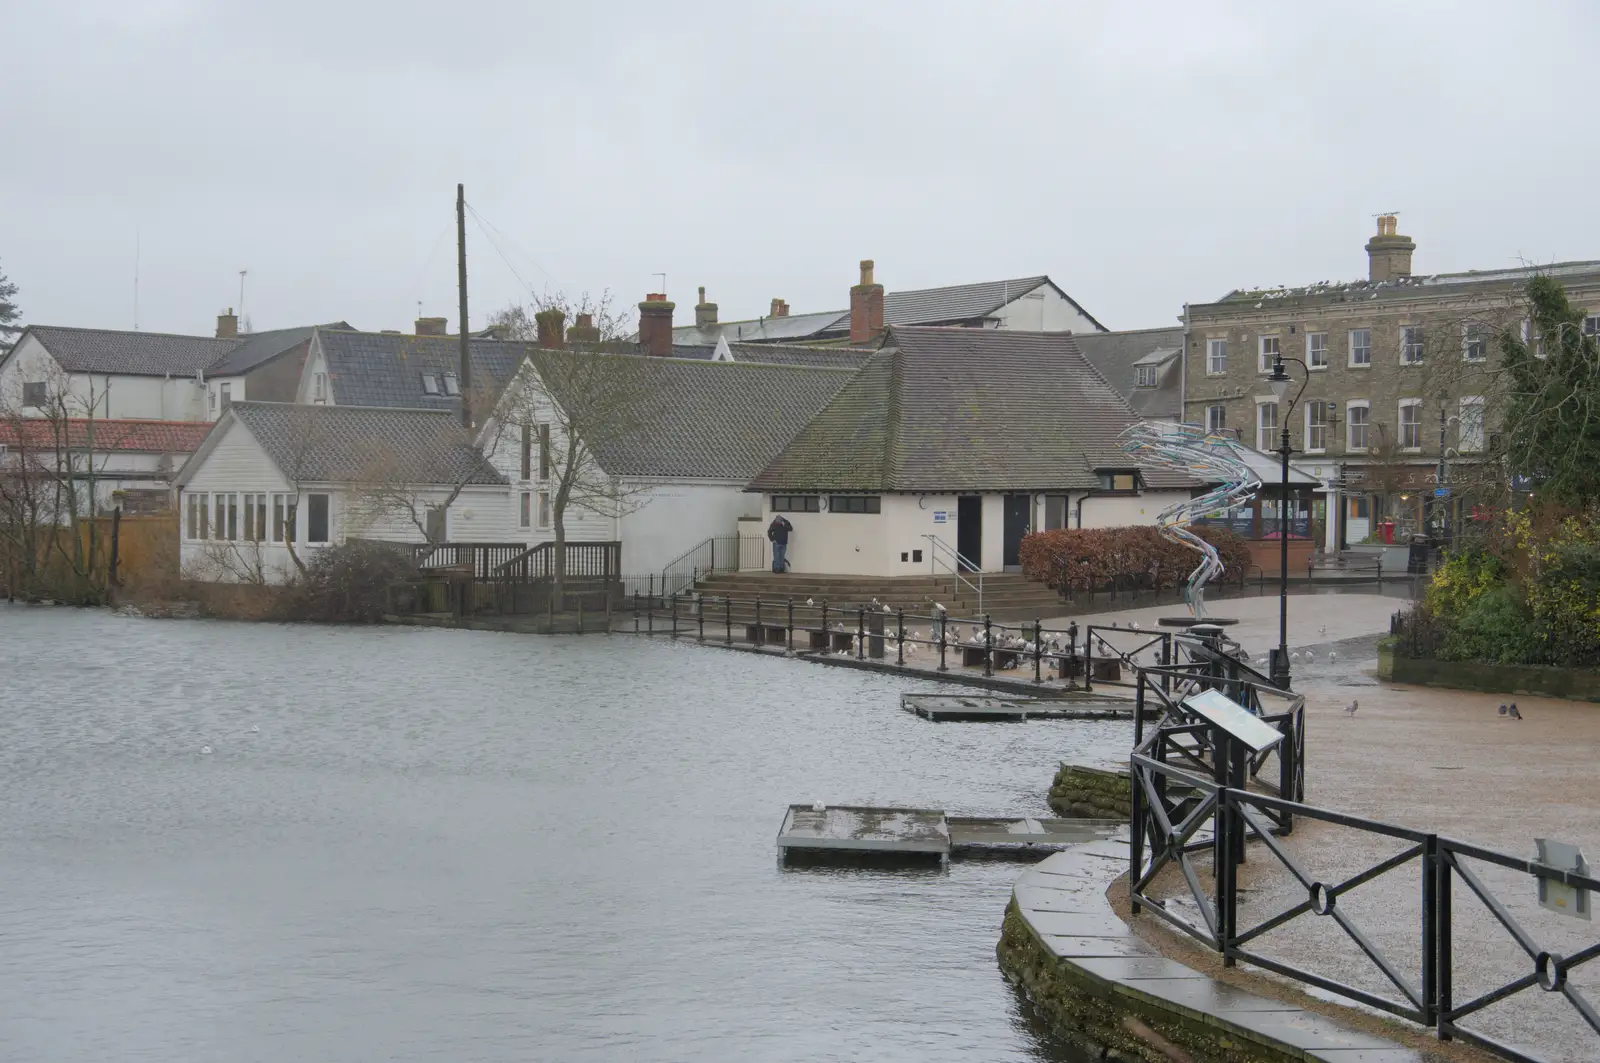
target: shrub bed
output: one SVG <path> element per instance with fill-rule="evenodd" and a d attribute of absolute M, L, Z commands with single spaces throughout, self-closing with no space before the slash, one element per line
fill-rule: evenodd
<path fill-rule="evenodd" d="M 1099 529 L 1060 529 L 1029 534 L 1021 540 L 1020 561 L 1024 575 L 1063 592 L 1097 590 L 1116 582 L 1131 581 L 1141 587 L 1159 589 L 1182 585 L 1201 561 L 1197 551 L 1163 537 L 1151 525 Z M 1194 525 L 1190 530 L 1217 548 L 1224 565 L 1223 582 L 1241 580 L 1250 563 L 1249 551 L 1243 539 L 1228 529 Z"/>

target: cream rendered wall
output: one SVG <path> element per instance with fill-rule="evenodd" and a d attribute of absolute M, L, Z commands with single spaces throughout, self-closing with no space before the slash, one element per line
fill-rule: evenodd
<path fill-rule="evenodd" d="M 882 498 L 885 533 L 886 566 L 882 574 L 900 576 L 926 575 L 950 571 L 952 555 L 956 547 L 957 499 L 955 495 L 889 495 Z M 926 535 L 935 535 L 949 550 L 935 550 Z M 912 560 L 915 551 L 922 551 L 921 562 Z M 935 522 L 937 513 L 945 514 L 944 522 Z M 901 560 L 901 553 L 908 555 L 906 561 Z"/>
<path fill-rule="evenodd" d="M 1013 294 L 1010 301 L 994 314 L 998 321 L 995 327 L 1019 331 L 1050 331 L 1099 332 L 1099 328 L 1049 284 L 1043 284 L 1029 292 Z"/>
<path fill-rule="evenodd" d="M 1148 525 L 1154 525 L 1160 512 L 1168 506 L 1191 497 L 1188 491 L 1147 491 L 1140 495 L 1092 496 L 1084 501 L 1082 509 L 1082 527 L 1088 529 Z M 1072 502 L 1076 508 L 1076 495 Z"/>
<path fill-rule="evenodd" d="M 881 575 L 887 572 L 886 514 L 866 514 L 800 513 L 788 512 L 783 514 L 795 527 L 790 539 L 788 559 L 791 572 L 812 574 Z M 770 494 L 762 497 L 763 530 L 773 517 Z M 893 496 L 884 496 L 884 503 L 890 503 Z"/>
<path fill-rule="evenodd" d="M 977 560 L 981 569 L 986 572 L 1003 571 L 1004 543 L 1004 495 L 987 493 L 982 496 L 982 532 L 981 555 Z"/>
<path fill-rule="evenodd" d="M 637 485 L 645 489 L 629 499 L 630 511 L 617 520 L 617 537 L 622 543 L 622 565 L 625 574 L 644 574 L 658 571 L 707 538 L 738 534 L 740 518 L 760 517 L 762 510 L 761 496 L 745 491 L 742 482 L 678 481 Z M 763 534 L 766 524 L 759 524 Z"/>

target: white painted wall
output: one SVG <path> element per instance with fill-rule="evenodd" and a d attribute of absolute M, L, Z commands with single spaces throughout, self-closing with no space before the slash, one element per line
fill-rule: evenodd
<path fill-rule="evenodd" d="M 322 374 L 326 383 L 327 363 L 318 335 L 310 345 L 296 393 L 295 402 L 301 404 L 318 404 L 335 405 L 331 384 L 325 384 L 324 399 L 318 400 L 315 395 L 315 384 L 318 374 Z"/>
<path fill-rule="evenodd" d="M 950 572 L 957 541 L 957 495 L 889 495 L 882 498 L 884 525 L 886 566 L 880 574 L 902 576 L 927 575 Z M 938 550 L 926 539 L 934 534 L 949 550 Z M 915 560 L 917 551 L 923 552 L 920 562 Z M 945 518 L 939 522 L 937 515 L 943 513 Z"/>
<path fill-rule="evenodd" d="M 1082 505 L 1082 527 L 1087 529 L 1144 525 L 1153 525 L 1158 515 L 1168 506 L 1190 497 L 1189 491 L 1161 491 L 1147 490 L 1142 495 L 1091 496 Z M 1074 495 L 1073 504 L 1075 510 L 1077 499 Z M 1069 512 L 1069 522 L 1074 517 Z M 1074 521 L 1071 527 L 1078 527 Z"/>
<path fill-rule="evenodd" d="M 1017 295 L 992 315 L 998 322 L 994 327 L 1019 331 L 1050 331 L 1099 332 L 1098 328 L 1067 299 L 1047 283 L 1031 291 Z"/>
<path fill-rule="evenodd" d="M 22 406 L 23 383 L 46 382 L 51 393 L 57 393 L 64 386 L 71 399 L 70 417 L 87 416 L 92 395 L 96 417 L 190 421 L 209 420 L 206 388 L 193 377 L 162 377 L 116 374 L 66 374 L 32 334 L 25 336 L 0 368 L 0 408 L 30 417 L 45 416 L 45 411 Z M 233 397 L 240 398 L 244 386 L 241 378 Z"/>
<path fill-rule="evenodd" d="M 795 528 L 790 535 L 788 557 L 791 572 L 815 574 L 882 575 L 888 572 L 888 538 L 886 529 L 891 518 L 890 513 L 870 514 L 800 513 L 786 511 L 784 515 Z M 772 520 L 771 495 L 763 495 L 762 500 L 762 529 Z M 903 500 L 897 496 L 883 496 L 884 510 L 890 511 Z"/>
<path fill-rule="evenodd" d="M 630 497 L 629 506 L 638 506 L 618 519 L 616 538 L 622 542 L 622 564 L 625 575 L 660 572 L 666 565 L 708 538 L 738 534 L 740 518 L 762 516 L 762 496 L 745 491 L 743 483 L 710 481 L 651 482 L 643 493 Z"/>

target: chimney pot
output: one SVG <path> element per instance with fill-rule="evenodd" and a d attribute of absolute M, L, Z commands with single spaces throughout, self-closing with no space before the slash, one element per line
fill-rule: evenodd
<path fill-rule="evenodd" d="M 718 305 L 707 301 L 705 286 L 698 287 L 699 301 L 695 307 L 695 321 L 696 327 L 703 330 L 717 327 L 718 321 Z"/>
<path fill-rule="evenodd" d="M 672 323 L 675 304 L 667 300 L 665 293 L 651 293 L 639 305 L 640 318 L 639 341 L 643 353 L 654 356 L 670 356 L 672 352 Z"/>
<path fill-rule="evenodd" d="M 590 344 L 598 344 L 601 338 L 599 329 L 593 325 L 593 315 L 589 313 L 579 313 L 576 317 L 576 323 L 567 329 L 567 341 L 569 345 Z"/>
<path fill-rule="evenodd" d="M 1365 248 L 1369 256 L 1369 279 L 1373 282 L 1384 282 L 1411 277 L 1412 271 L 1412 257 L 1416 244 L 1408 237 L 1397 234 L 1397 215 L 1379 215 L 1378 222 L 1378 233 L 1370 239 Z"/>
<path fill-rule="evenodd" d="M 236 338 L 238 334 L 238 319 L 231 307 L 223 314 L 217 316 L 216 338 Z"/>
<path fill-rule="evenodd" d="M 564 314 L 560 309 L 550 308 L 535 313 L 537 347 L 543 349 L 564 349 Z"/>
<path fill-rule="evenodd" d="M 860 265 L 861 282 L 850 289 L 850 342 L 855 345 L 867 343 L 882 330 L 884 317 L 884 287 L 874 281 L 874 264 L 872 260 L 861 260 Z"/>
<path fill-rule="evenodd" d="M 448 319 L 444 317 L 418 317 L 415 322 L 415 335 L 422 336 L 447 336 Z"/>

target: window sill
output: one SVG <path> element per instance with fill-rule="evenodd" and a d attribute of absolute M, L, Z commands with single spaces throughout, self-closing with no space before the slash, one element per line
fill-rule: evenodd
<path fill-rule="evenodd" d="M 1404 368 L 1417 367 L 1423 367 L 1426 363 L 1419 360 L 1417 361 L 1403 361 L 1399 364 Z"/>
<path fill-rule="evenodd" d="M 1476 358 L 1464 357 L 1462 360 L 1464 364 L 1486 364 L 1488 360 L 1487 358 Z"/>
<path fill-rule="evenodd" d="M 1330 367 L 1326 365 L 1313 365 L 1308 366 L 1309 372 L 1325 372 Z"/>
<path fill-rule="evenodd" d="M 1204 376 L 1211 378 L 1221 378 L 1227 376 L 1227 370 L 1217 371 L 1207 370 Z"/>
<path fill-rule="evenodd" d="M 1366 456 L 1369 452 L 1369 448 L 1347 448 L 1345 452 L 1346 456 Z"/>
<path fill-rule="evenodd" d="M 1300 452 L 1303 454 L 1313 456 L 1322 456 L 1327 454 L 1327 448 L 1318 448 L 1316 449 L 1307 449 Z"/>
<path fill-rule="evenodd" d="M 1354 370 L 1370 370 L 1372 366 L 1370 362 L 1363 363 L 1348 363 L 1347 368 Z"/>
<path fill-rule="evenodd" d="M 1404 447 L 1399 449 L 1401 453 L 1409 455 L 1419 455 L 1423 452 L 1421 447 Z"/>

